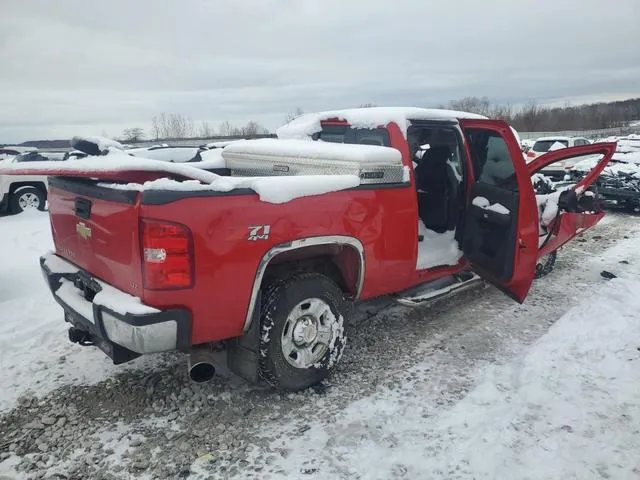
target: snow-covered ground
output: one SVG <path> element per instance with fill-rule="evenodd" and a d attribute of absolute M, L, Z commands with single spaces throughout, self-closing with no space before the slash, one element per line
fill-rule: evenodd
<path fill-rule="evenodd" d="M 43 395 L 62 385 L 72 383 L 83 384 L 99 382 L 115 372 L 110 361 L 86 349 L 73 348 L 65 335 L 69 325 L 63 321 L 62 310 L 53 299 L 43 279 L 39 264 L 39 256 L 53 249 L 48 216 L 47 212 L 27 211 L 19 215 L 0 217 L 0 372 L 0 413 L 14 406 L 19 397 L 27 393 Z M 137 368 L 150 365 L 149 359 L 134 361 L 129 368 Z"/>
<path fill-rule="evenodd" d="M 282 396 L 269 390 L 249 386 L 220 368 L 222 374 L 207 385 L 189 385 L 182 356 L 158 355 L 116 367 L 98 350 L 69 344 L 60 309 L 50 297 L 39 270 L 38 256 L 52 248 L 47 214 L 35 212 L 0 219 L 0 478 L 64 478 L 163 478 L 458 479 L 640 479 L 640 473 L 640 217 L 610 214 L 595 228 L 560 251 L 555 271 L 535 283 L 525 304 L 519 306 L 493 288 L 473 292 L 424 308 L 409 310 L 383 302 L 364 307 L 352 329 L 351 344 L 338 371 L 324 389 Z M 609 281 L 599 276 L 604 269 L 619 276 Z"/>

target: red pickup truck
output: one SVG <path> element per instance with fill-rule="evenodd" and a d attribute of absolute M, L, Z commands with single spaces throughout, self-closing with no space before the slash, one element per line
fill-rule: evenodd
<path fill-rule="evenodd" d="M 514 131 L 504 122 L 461 112 L 412 108 L 367 108 L 304 115 L 278 130 L 278 139 L 250 140 L 231 144 L 222 151 L 223 163 L 200 168 L 129 157 L 109 147 L 94 146 L 91 157 L 54 164 L 4 167 L 3 174 L 49 174 L 49 211 L 55 251 L 40 257 L 43 274 L 70 327 L 69 339 L 80 344 L 98 346 L 118 364 L 148 353 L 178 350 L 189 354 L 191 378 L 205 382 L 215 374 L 210 345 L 225 342 L 229 369 L 251 381 L 264 380 L 281 389 L 295 391 L 319 383 L 337 366 L 345 347 L 352 303 L 388 294 L 407 305 L 454 293 L 484 278 L 518 302 L 524 301 L 532 283 L 539 260 L 603 218 L 596 198 L 588 189 L 615 152 L 615 142 L 562 149 L 543 155 L 527 166 Z M 574 187 L 537 201 L 531 176 L 545 166 L 565 158 L 601 153 L 602 161 Z M 539 205 L 552 206 L 543 225 Z"/>

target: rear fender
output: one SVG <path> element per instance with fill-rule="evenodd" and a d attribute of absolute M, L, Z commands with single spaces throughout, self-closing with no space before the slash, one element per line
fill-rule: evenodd
<path fill-rule="evenodd" d="M 334 236 L 323 236 L 300 239 L 274 246 L 265 254 L 259 263 L 253 285 L 243 331 L 248 331 L 251 326 L 263 281 L 269 267 L 284 261 L 294 261 L 329 254 L 337 258 L 337 266 L 341 272 L 347 288 L 352 294 L 353 298 L 358 298 L 362 292 L 365 271 L 364 248 L 361 242 L 353 237 L 338 235 Z M 333 248 L 338 248 L 338 254 L 331 254 Z"/>

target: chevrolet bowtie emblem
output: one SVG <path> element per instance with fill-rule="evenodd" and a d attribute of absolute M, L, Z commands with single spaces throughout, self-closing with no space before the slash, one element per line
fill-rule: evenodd
<path fill-rule="evenodd" d="M 92 233 L 92 232 L 91 228 L 86 226 L 84 222 L 78 222 L 76 226 L 76 231 L 82 238 L 87 239 L 91 237 Z"/>

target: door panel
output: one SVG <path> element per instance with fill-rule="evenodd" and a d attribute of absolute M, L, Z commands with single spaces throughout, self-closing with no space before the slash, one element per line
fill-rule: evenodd
<path fill-rule="evenodd" d="M 538 250 L 538 214 L 536 201 L 529 174 L 519 146 L 508 124 L 497 120 L 459 120 L 467 141 L 468 154 L 472 160 L 475 180 L 470 190 L 463 245 L 465 254 L 476 272 L 520 303 L 524 301 L 533 280 Z"/>
<path fill-rule="evenodd" d="M 560 210 L 556 219 L 549 227 L 550 233 L 540 248 L 537 256 L 541 257 L 556 250 L 582 232 L 598 223 L 604 217 L 604 213 L 599 211 L 593 200 L 585 196 L 585 192 L 593 184 L 609 162 L 615 152 L 617 146 L 616 142 L 609 142 L 584 145 L 546 153 L 526 166 L 531 176 L 549 165 L 562 160 L 579 156 L 600 154 L 602 157 L 587 175 L 572 188 L 574 197 L 573 207 Z"/>

